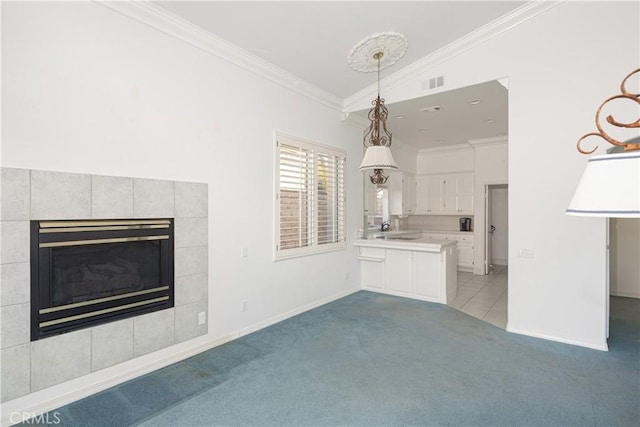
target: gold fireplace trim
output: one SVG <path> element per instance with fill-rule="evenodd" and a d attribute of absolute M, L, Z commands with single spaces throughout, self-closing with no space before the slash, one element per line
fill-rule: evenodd
<path fill-rule="evenodd" d="M 43 248 L 62 247 L 71 246 L 90 245 L 97 244 L 116 243 L 141 241 L 164 240 L 169 239 L 169 235 L 160 235 L 156 236 L 149 236 L 127 237 L 117 238 L 101 239 L 79 240 L 74 241 L 52 242 L 40 243 L 38 247 Z"/>
<path fill-rule="evenodd" d="M 165 297 L 161 297 L 120 306 L 95 311 L 88 313 L 81 314 L 58 319 L 50 321 L 42 322 L 38 325 L 42 328 L 59 324 L 73 321 L 108 313 L 123 310 L 129 308 L 137 307 L 154 303 L 159 302 L 166 301 L 170 298 L 167 296 L 163 296 Z"/>
<path fill-rule="evenodd" d="M 146 229 L 168 229 L 170 225 L 170 220 L 164 219 L 152 219 L 150 220 L 97 220 L 75 221 L 41 221 L 39 224 L 39 233 L 81 232 L 88 231 L 104 231 L 123 230 Z"/>
<path fill-rule="evenodd" d="M 113 296 L 94 299 L 86 301 L 48 308 L 39 310 L 39 314 L 45 314 L 80 307 L 121 299 L 131 297 L 142 295 L 155 292 L 168 290 L 170 288 L 167 286 L 161 286 L 155 288 L 147 289 Z"/>

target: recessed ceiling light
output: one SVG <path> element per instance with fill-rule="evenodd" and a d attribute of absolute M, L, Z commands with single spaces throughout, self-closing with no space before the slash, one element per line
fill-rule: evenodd
<path fill-rule="evenodd" d="M 393 117 L 396 119 L 402 119 L 405 117 L 402 115 L 397 115 Z"/>
<path fill-rule="evenodd" d="M 429 129 L 421 128 L 416 131 L 421 132 L 427 132 L 428 130 Z"/>
<path fill-rule="evenodd" d="M 487 119 L 486 122 L 489 123 L 493 123 L 494 121 L 494 119 Z"/>
<path fill-rule="evenodd" d="M 441 110 L 441 107 L 436 105 L 437 106 L 423 107 L 422 109 L 421 107 L 419 111 L 424 112 L 436 112 Z"/>
<path fill-rule="evenodd" d="M 469 102 L 472 105 L 476 105 L 480 103 L 481 101 L 479 99 L 475 99 Z"/>

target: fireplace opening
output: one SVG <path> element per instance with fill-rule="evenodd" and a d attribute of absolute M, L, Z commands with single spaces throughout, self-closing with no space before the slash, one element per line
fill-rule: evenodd
<path fill-rule="evenodd" d="M 31 295 L 32 319 L 31 336 L 32 340 L 154 311 L 173 307 L 173 219 L 145 219 L 141 220 L 31 221 L 31 252 L 32 278 Z"/>

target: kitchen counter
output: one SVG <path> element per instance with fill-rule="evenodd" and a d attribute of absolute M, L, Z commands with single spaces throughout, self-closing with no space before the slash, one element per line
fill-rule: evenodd
<path fill-rule="evenodd" d="M 444 240 L 422 237 L 422 233 L 398 232 L 379 233 L 385 238 L 355 239 L 352 244 L 358 248 L 361 267 L 361 288 L 371 291 L 445 304 L 452 301 L 457 295 L 457 240 Z"/>
<path fill-rule="evenodd" d="M 409 236 L 399 235 L 397 237 L 385 238 L 357 239 L 353 241 L 353 246 L 363 247 L 384 248 L 404 250 L 409 250 L 423 252 L 434 252 L 439 253 L 445 250 L 445 248 L 455 246 L 458 241 L 452 240 L 429 239 L 423 237 L 414 239 Z"/>

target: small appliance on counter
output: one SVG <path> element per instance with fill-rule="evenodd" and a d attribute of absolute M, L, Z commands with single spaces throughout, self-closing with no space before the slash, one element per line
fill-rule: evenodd
<path fill-rule="evenodd" d="M 460 223 L 460 231 L 464 231 L 468 232 L 472 231 L 472 218 L 468 217 L 464 217 L 459 219 Z"/>

